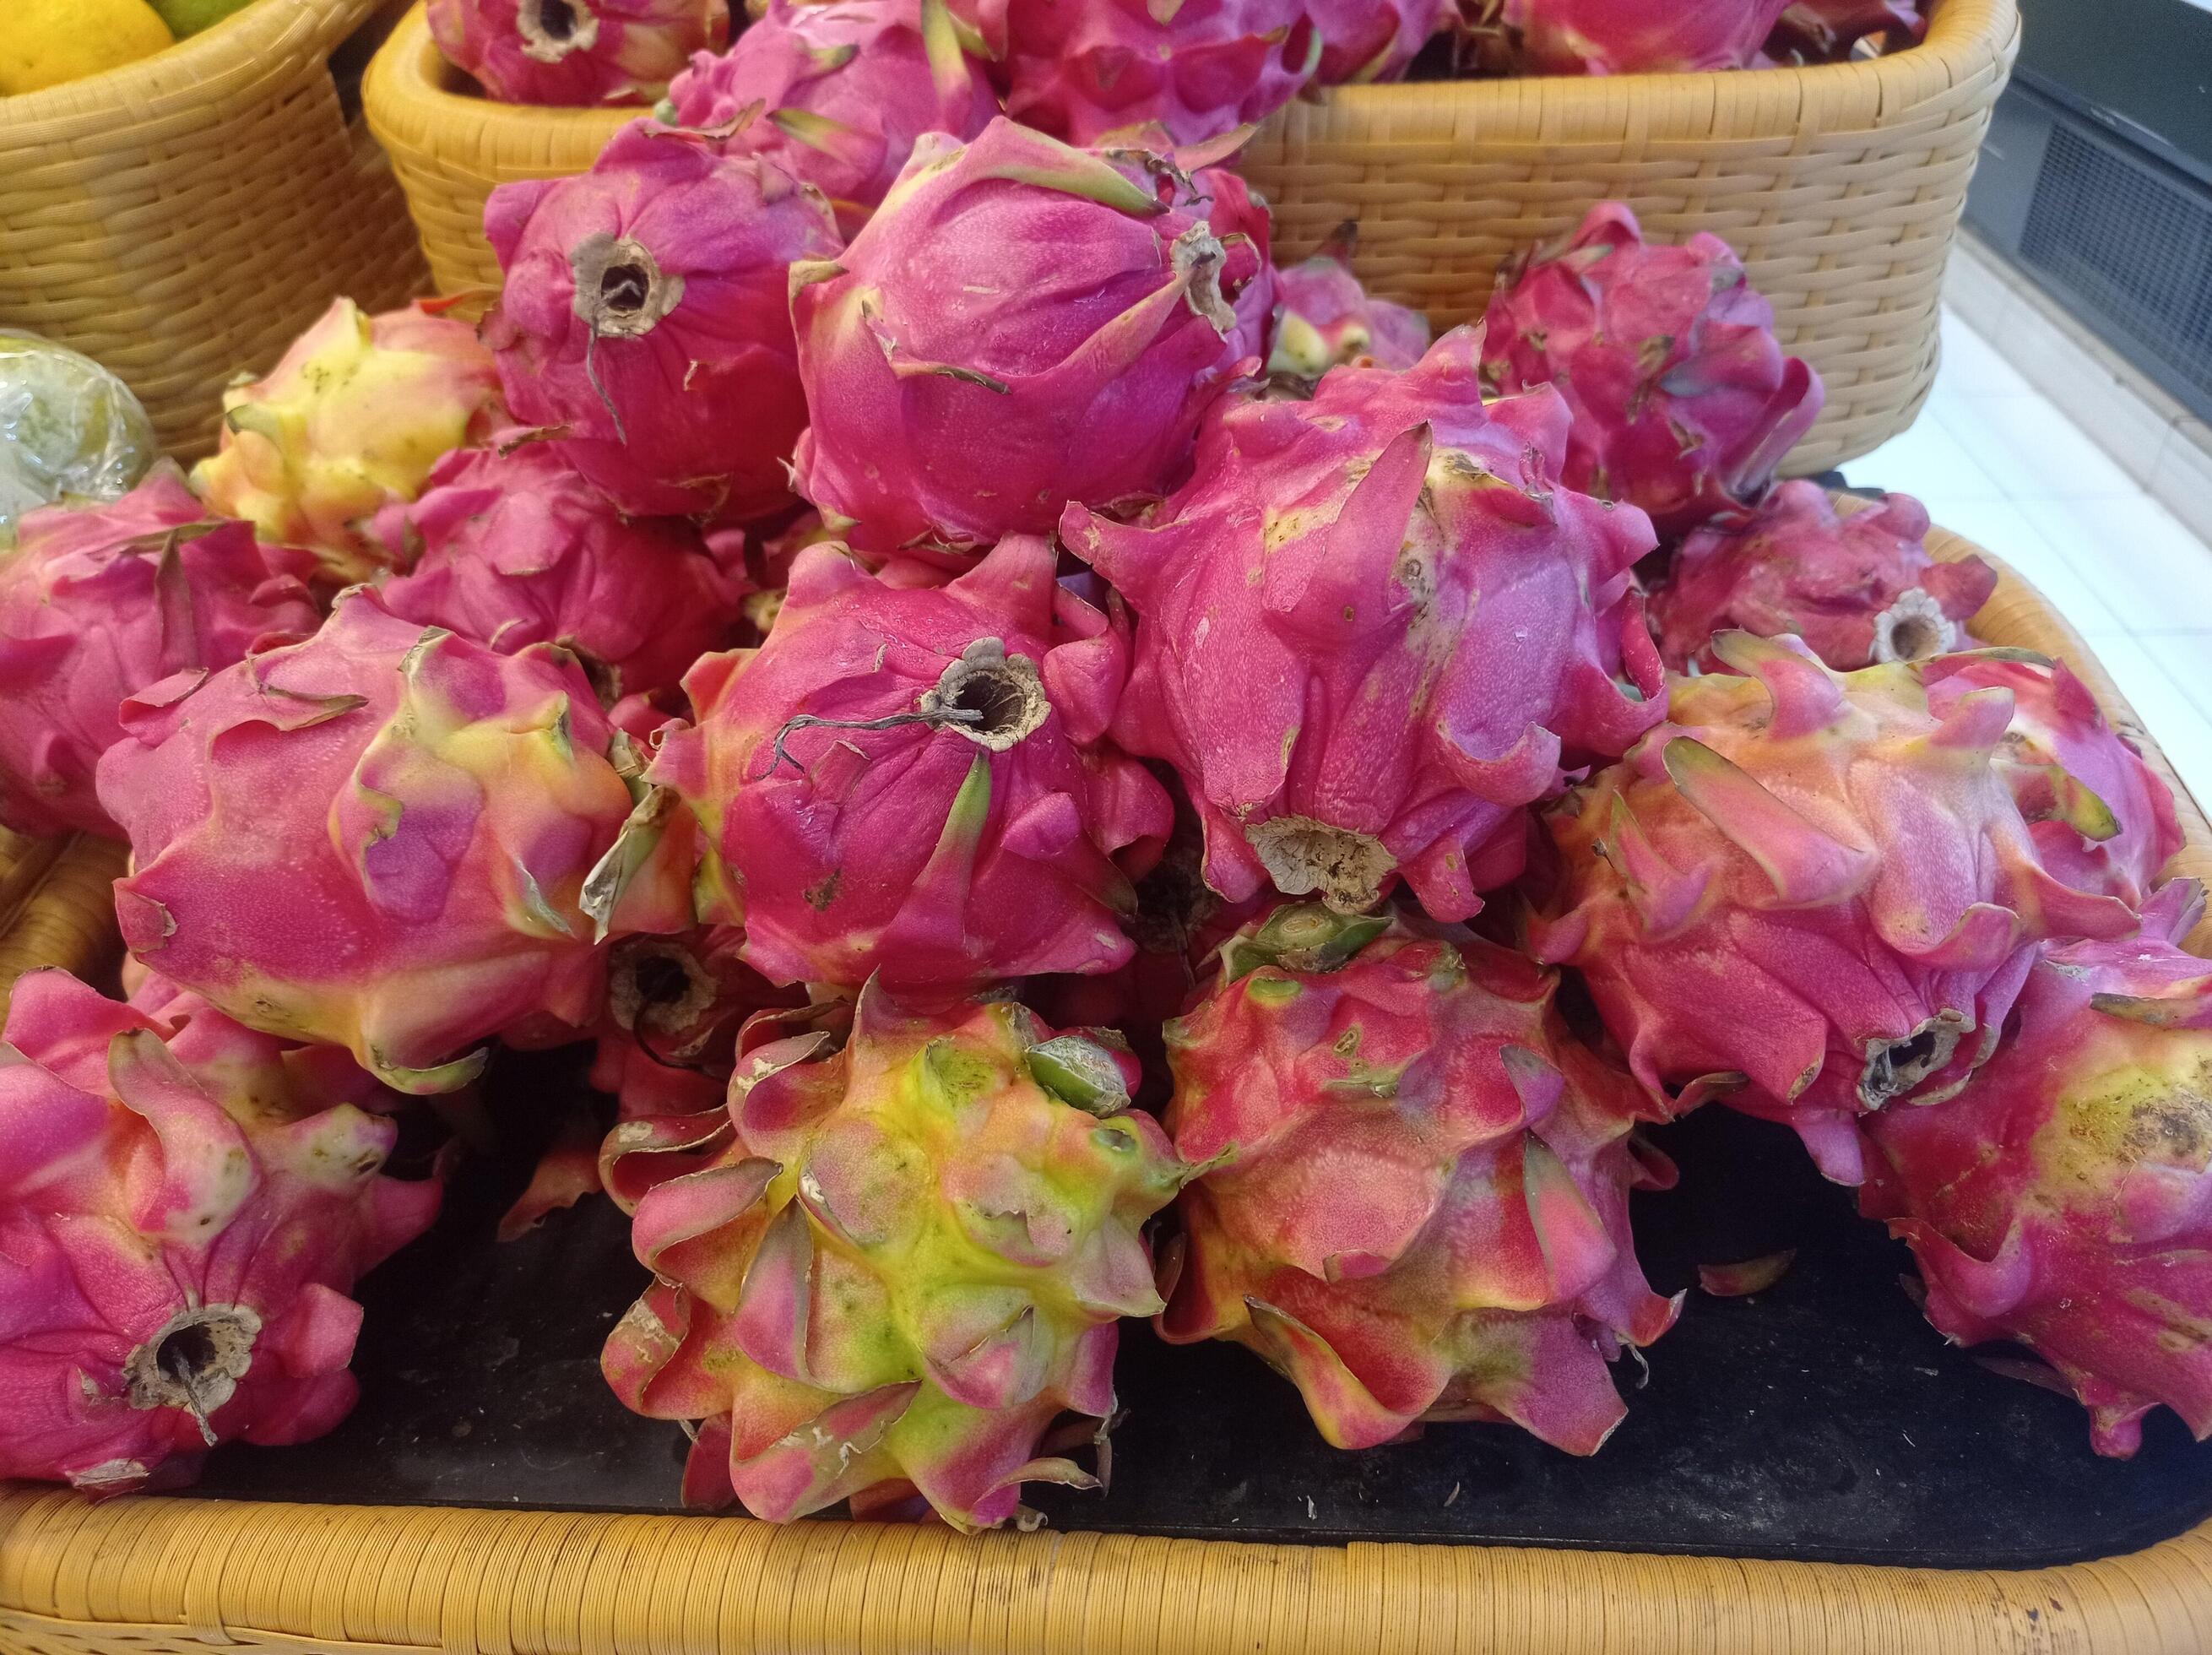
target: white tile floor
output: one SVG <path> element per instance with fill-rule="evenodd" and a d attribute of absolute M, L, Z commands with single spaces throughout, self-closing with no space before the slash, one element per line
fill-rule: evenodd
<path fill-rule="evenodd" d="M 2199 800 L 2212 808 L 2212 549 L 2146 492 L 2055 405 L 2034 390 L 1988 341 L 1949 312 L 1944 316 L 1943 363 L 1931 401 L 1911 430 L 1843 470 L 1853 484 L 1905 490 L 1921 498 L 1936 522 L 1981 544 L 2034 583 L 2084 636 Z"/>

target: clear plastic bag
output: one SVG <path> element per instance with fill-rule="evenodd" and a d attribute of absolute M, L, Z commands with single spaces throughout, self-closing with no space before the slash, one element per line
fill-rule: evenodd
<path fill-rule="evenodd" d="M 16 518 L 66 495 L 100 501 L 114 500 L 136 485 L 160 453 L 148 416 L 134 394 L 118 377 L 88 357 L 32 333 L 0 328 L 0 547 L 12 542 Z"/>

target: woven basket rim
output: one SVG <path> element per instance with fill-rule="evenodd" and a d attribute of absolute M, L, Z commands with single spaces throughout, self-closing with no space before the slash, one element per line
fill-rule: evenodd
<path fill-rule="evenodd" d="M 147 58 L 75 81 L 0 99 L 0 149 L 44 148 L 87 134 L 111 135 L 117 124 L 143 127 L 218 100 L 217 84 L 239 71 L 261 71 L 274 54 L 323 56 L 374 14 L 380 0 L 256 0 L 227 19 Z"/>

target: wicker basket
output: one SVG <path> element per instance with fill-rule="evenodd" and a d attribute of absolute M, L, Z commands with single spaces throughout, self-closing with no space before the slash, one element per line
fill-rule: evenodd
<path fill-rule="evenodd" d="M 431 37 L 423 6 L 414 5 L 374 59 L 363 82 L 363 100 L 370 127 L 390 156 L 413 216 L 438 289 L 447 294 L 499 286 L 500 272 L 482 228 L 484 201 L 496 185 L 520 179 L 566 176 L 586 171 L 613 132 L 645 112 L 635 106 L 573 109 L 501 104 L 483 96 L 443 58 Z"/>
<path fill-rule="evenodd" d="M 424 272 L 398 189 L 374 143 L 343 116 L 330 59 L 379 9 L 380 0 L 258 0 L 226 21 L 151 58 L 83 80 L 0 100 L 0 325 L 32 329 L 88 354 L 118 372 L 145 402 L 162 444 L 187 460 L 214 447 L 222 386 L 238 371 L 264 368 L 339 294 L 374 309 L 397 305 L 422 286 Z"/>
<path fill-rule="evenodd" d="M 2036 1571 L 1960 1571 L 1433 1544 L 1263 1545 L 1072 1532 L 960 1536 L 942 1527 L 817 1521 L 777 1527 L 740 1518 L 611 1516 L 562 1512 L 326 1506 L 147 1497 L 95 1502 L 64 1491 L 0 1486 L 0 1650 L 13 1655 L 183 1655 L 219 1646 L 349 1655 L 441 1650 L 456 1655 L 732 1655 L 941 1651 L 1012 1655 L 1331 1655 L 1462 1651 L 1500 1655 L 1778 1655 L 1844 1650 L 1898 1655 L 2198 1655 L 2212 1647 L 2212 1523 L 2134 1555 Z M 1997 592 L 1973 624 L 1981 639 L 2063 656 L 2175 790 L 2187 843 L 2171 872 L 2212 878 L 2212 830 L 2079 636 L 2026 583 L 2002 569 Z M 118 870 L 118 848 L 82 839 L 26 879 L 48 958 L 76 965 L 114 947 L 104 885 Z M 12 935 L 0 947 L 0 985 L 31 961 Z M 0 841 L 0 893 L 27 847 Z M 1930 550 L 1951 560 L 1975 549 L 1939 531 Z M 2190 943 L 2212 953 L 2212 924 Z"/>
<path fill-rule="evenodd" d="M 1278 257 L 1303 257 L 1346 219 L 1359 223 L 1358 274 L 1377 292 L 1425 310 L 1441 326 L 1480 315 L 1501 261 L 1523 246 L 1569 231 L 1595 200 L 1625 199 L 1656 238 L 1676 241 L 1700 230 L 1719 234 L 1743 254 L 1754 284 L 1774 301 L 1784 344 L 1813 362 L 1827 382 L 1827 410 L 1789 467 L 1812 474 L 1869 452 L 1910 424 L 1932 384 L 1937 362 L 1939 286 L 1980 143 L 2019 42 L 2016 0 L 1938 0 L 1924 45 L 1880 59 L 1807 69 L 1692 75 L 1434 82 L 1340 88 L 1321 104 L 1296 104 L 1261 128 L 1240 165 L 1274 210 Z"/>

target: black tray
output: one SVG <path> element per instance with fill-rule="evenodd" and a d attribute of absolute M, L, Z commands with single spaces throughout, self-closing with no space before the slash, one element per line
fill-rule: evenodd
<path fill-rule="evenodd" d="M 1648 1383 L 1632 1357 L 1617 1365 L 1630 1415 L 1599 1456 L 1577 1460 L 1505 1426 L 1433 1426 L 1418 1441 L 1352 1455 L 1329 1449 L 1311 1429 L 1291 1387 L 1236 1347 L 1168 1348 L 1130 1323 L 1117 1374 L 1127 1418 L 1115 1435 L 1111 1490 L 1100 1494 L 1034 1488 L 1027 1497 L 1061 1528 L 1273 1541 L 1508 1542 L 1614 1549 L 1980 1567 L 2034 1567 L 2124 1553 L 2172 1536 L 2212 1515 L 2212 1455 L 2163 1409 L 2150 1417 L 2135 1461 L 2101 1460 L 2090 1451 L 2086 1416 L 2070 1400 L 1986 1371 L 1929 1328 L 1897 1283 L 1910 1255 L 1855 1213 L 1850 1193 L 1821 1182 L 1787 1131 L 1713 1107 L 1656 1135 L 1683 1170 L 1676 1191 L 1636 1196 L 1635 1223 L 1645 1267 L 1661 1292 L 1693 1287 L 1679 1325 L 1650 1351 Z M 322 1441 L 285 1450 L 228 1447 L 210 1457 L 200 1494 L 352 1505 L 436 1504 L 676 1512 L 682 1430 L 626 1413 L 597 1371 L 602 1338 L 643 1285 L 620 1213 L 598 1198 L 502 1246 L 492 1226 L 527 1176 L 533 1135 L 582 1095 L 580 1052 L 507 1059 L 495 1073 L 494 1110 L 513 1147 L 463 1165 L 438 1228 L 361 1285 L 368 1315 L 356 1359 L 365 1395 L 352 1418 Z M 1696 1264 L 1739 1259 L 1796 1247 L 1795 1268 L 1774 1287 L 1751 1299 L 1717 1299 L 1694 1291 Z"/>

